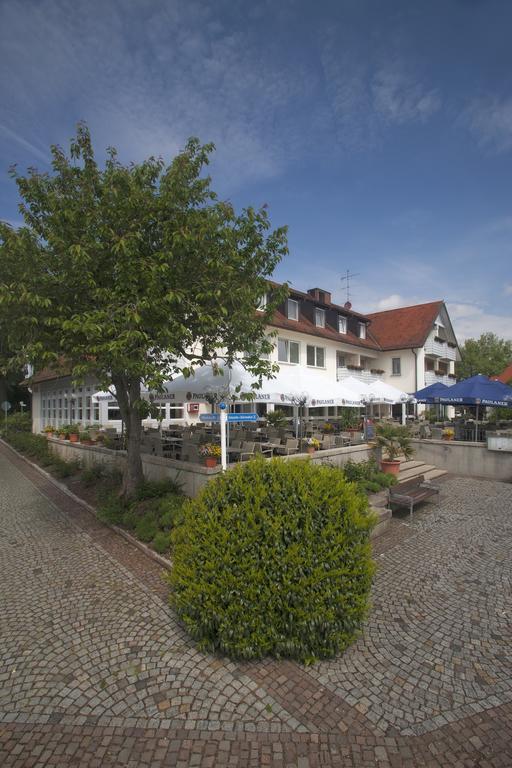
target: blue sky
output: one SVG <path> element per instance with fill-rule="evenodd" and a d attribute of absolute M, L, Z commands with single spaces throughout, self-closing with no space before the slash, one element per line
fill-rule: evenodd
<path fill-rule="evenodd" d="M 170 159 L 191 134 L 218 146 L 211 170 L 215 190 L 238 206 L 268 204 L 273 225 L 288 224 L 290 253 L 275 275 L 302 289 L 317 286 L 332 290 L 336 300 L 345 301 L 340 278 L 348 268 L 357 275 L 350 290 L 354 309 L 368 311 L 441 298 L 446 299 L 459 339 L 489 330 L 512 339 L 512 45 L 512 5 L 504 0 L 316 0 L 214 0 L 101 0 L 0 0 L 0 218 L 18 222 L 16 190 L 6 171 L 10 163 L 47 170 L 50 143 L 67 144 L 79 119 L 88 121 L 98 153 L 109 144 L 118 147 L 122 160 L 137 160 L 154 153 Z"/>

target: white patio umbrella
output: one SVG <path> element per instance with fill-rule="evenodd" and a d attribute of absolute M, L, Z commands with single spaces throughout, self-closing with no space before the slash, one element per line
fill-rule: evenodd
<path fill-rule="evenodd" d="M 303 403 L 313 406 L 332 405 L 361 406 L 361 399 L 352 389 L 345 387 L 339 381 L 328 382 L 320 373 L 296 367 L 281 367 L 275 378 L 264 379 L 261 389 L 253 389 L 254 376 L 246 371 L 240 363 L 236 361 L 230 367 L 219 365 L 223 373 L 215 373 L 214 368 L 209 364 L 197 369 L 194 375 L 188 378 L 181 376 L 165 384 L 165 399 L 217 402 L 226 399 L 236 402 L 244 402 L 243 394 L 253 394 L 252 403 L 295 404 L 300 399 Z"/>
<path fill-rule="evenodd" d="M 375 396 L 374 402 L 391 404 L 407 402 L 410 397 L 407 393 L 383 381 L 377 380 L 368 385 L 368 391 Z"/>

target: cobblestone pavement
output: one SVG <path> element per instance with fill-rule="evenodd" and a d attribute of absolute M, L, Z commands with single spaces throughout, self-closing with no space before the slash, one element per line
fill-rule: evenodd
<path fill-rule="evenodd" d="M 235 663 L 196 652 L 166 604 L 166 588 L 158 565 L 104 525 L 6 447 L 0 447 L 0 767 L 61 766 L 105 767 L 116 766 L 270 766 L 306 768 L 338 766 L 495 768 L 512 765 L 512 557 L 512 485 L 456 478 L 444 481 L 440 502 L 420 507 L 412 522 L 395 520 L 374 547 L 379 567 L 373 592 L 373 607 L 362 637 L 340 658 L 305 668 L 290 662 Z"/>

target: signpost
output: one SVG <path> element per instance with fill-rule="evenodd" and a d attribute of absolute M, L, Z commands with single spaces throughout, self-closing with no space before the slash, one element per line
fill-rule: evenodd
<path fill-rule="evenodd" d="M 227 432 L 226 427 L 227 423 L 244 422 L 255 422 L 259 418 L 257 413 L 226 413 L 226 404 L 222 402 L 219 405 L 220 413 L 201 414 L 198 419 L 204 423 L 220 423 L 221 457 L 221 465 L 224 472 L 227 468 Z"/>
<path fill-rule="evenodd" d="M 11 408 L 11 403 L 8 401 L 3 401 L 1 405 L 3 412 L 4 410 L 5 418 L 5 423 L 7 423 L 7 414 L 8 412 Z"/>
<path fill-rule="evenodd" d="M 238 422 L 249 421 L 253 422 L 258 420 L 258 413 L 229 413 L 227 416 L 227 422 Z"/>
<path fill-rule="evenodd" d="M 201 414 L 198 419 L 202 422 L 208 422 L 219 423 L 220 421 L 220 414 L 210 413 L 212 414 Z"/>

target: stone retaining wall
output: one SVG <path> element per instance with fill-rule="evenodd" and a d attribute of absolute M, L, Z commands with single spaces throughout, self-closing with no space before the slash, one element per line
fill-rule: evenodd
<path fill-rule="evenodd" d="M 512 454 L 503 452 L 488 450 L 486 444 L 469 442 L 424 439 L 420 440 L 412 440 L 415 453 L 413 458 L 430 464 L 454 474 L 471 477 L 475 477 L 507 482 L 512 482 Z"/>
<path fill-rule="evenodd" d="M 186 495 L 194 498 L 208 481 L 217 475 L 221 470 L 220 465 L 214 468 L 208 468 L 199 464 L 174 460 L 142 453 L 143 470 L 145 477 L 150 480 L 161 480 L 167 478 L 177 481 Z M 96 464 L 101 464 L 117 467 L 122 470 L 126 460 L 126 451 L 116 451 L 103 447 L 78 444 L 49 437 L 49 448 L 66 461 L 78 460 L 82 466 L 90 466 Z M 363 445 L 325 450 L 316 452 L 310 459 L 316 463 L 328 463 L 335 466 L 342 466 L 349 460 L 360 462 L 369 459 L 373 450 L 367 445 Z M 307 455 L 301 454 L 285 457 L 285 461 L 299 458 L 304 459 Z"/>

